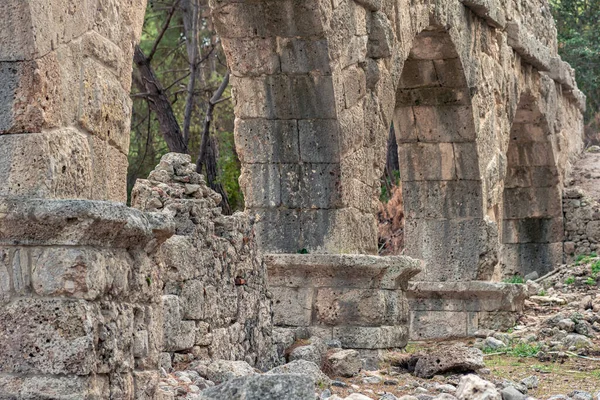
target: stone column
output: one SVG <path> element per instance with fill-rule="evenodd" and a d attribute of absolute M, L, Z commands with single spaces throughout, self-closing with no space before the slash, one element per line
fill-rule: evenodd
<path fill-rule="evenodd" d="M 0 254 L 0 398 L 153 399 L 158 377 L 158 359 L 162 338 L 161 281 L 157 266 L 148 255 L 172 233 L 168 220 L 125 207 L 126 177 L 131 105 L 129 96 L 133 46 L 139 35 L 145 11 L 145 0 L 3 0 L 0 6 L 0 121 Z"/>
<path fill-rule="evenodd" d="M 0 179 L 4 183 L 0 189 L 0 196 L 23 196 L 41 198 L 70 198 L 126 201 L 126 175 L 131 111 L 130 90 L 133 47 L 139 36 L 145 10 L 145 0 L 5 0 L 0 5 L 0 15 L 4 16 L 0 29 Z"/>

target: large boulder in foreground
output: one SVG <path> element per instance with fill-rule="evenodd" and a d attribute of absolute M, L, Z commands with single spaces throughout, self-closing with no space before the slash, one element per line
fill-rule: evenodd
<path fill-rule="evenodd" d="M 283 399 L 290 400 L 301 400 L 312 399 L 315 397 L 314 384 L 311 378 L 307 376 L 295 374 L 267 374 L 263 375 L 251 375 L 230 380 L 220 385 L 209 388 L 203 391 L 200 400 L 279 400 Z"/>
<path fill-rule="evenodd" d="M 472 372 L 485 367 L 483 360 L 483 354 L 479 349 L 463 346 L 465 345 L 451 345 L 437 348 L 429 353 L 415 355 L 417 359 L 414 369 L 414 375 L 423 378 L 430 378 L 435 375 L 450 372 Z"/>

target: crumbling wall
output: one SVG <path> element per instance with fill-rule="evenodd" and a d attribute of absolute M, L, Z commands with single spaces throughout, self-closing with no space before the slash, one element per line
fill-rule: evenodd
<path fill-rule="evenodd" d="M 564 248 L 565 256 L 571 259 L 579 255 L 586 255 L 592 252 L 600 252 L 600 204 L 595 200 L 587 196 L 584 191 L 576 187 L 564 190 L 563 209 L 565 221 L 565 237 Z"/>
<path fill-rule="evenodd" d="M 175 234 L 161 246 L 154 258 L 161 267 L 163 283 L 162 294 L 162 305 L 165 316 L 163 328 L 163 362 L 170 363 L 170 357 L 185 358 L 180 354 L 191 354 L 197 358 L 243 360 L 262 369 L 269 367 L 275 362 L 271 336 L 272 323 L 271 302 L 267 294 L 266 267 L 257 250 L 253 230 L 247 215 L 239 212 L 231 216 L 224 216 L 217 206 L 220 202 L 220 195 L 208 188 L 202 175 L 196 173 L 189 155 L 171 153 L 164 156 L 147 180 L 138 180 L 132 192 L 132 205 L 139 209 L 161 213 L 175 220 Z"/>

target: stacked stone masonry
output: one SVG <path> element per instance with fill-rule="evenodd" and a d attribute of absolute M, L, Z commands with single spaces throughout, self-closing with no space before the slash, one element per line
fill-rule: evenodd
<path fill-rule="evenodd" d="M 561 223 L 561 186 L 582 146 L 582 114 L 586 99 L 576 87 L 573 70 L 557 55 L 556 30 L 546 1 L 479 0 L 418 2 L 379 0 L 243 1 L 211 0 L 212 14 L 232 69 L 236 120 L 236 140 L 243 166 L 242 184 L 249 212 L 255 215 L 259 246 L 274 253 L 293 253 L 305 249 L 312 253 L 375 253 L 377 248 L 374 212 L 379 192 L 379 181 L 385 162 L 387 134 L 392 121 L 397 134 L 406 219 L 406 254 L 426 261 L 427 268 L 416 279 L 450 281 L 485 280 L 529 272 L 538 263 L 541 274 L 562 260 L 562 236 L 554 231 Z M 528 215 L 514 214 L 515 208 L 530 200 L 540 208 Z M 527 186 L 517 179 L 534 179 L 536 186 Z M 524 146 L 522 155 L 514 150 Z"/>
<path fill-rule="evenodd" d="M 0 13 L 4 21 L 0 27 L 0 137 L 0 178 L 4 184 L 0 192 L 0 196 L 17 196 L 125 201 L 127 160 L 131 111 L 130 92 L 133 48 L 139 37 L 145 11 L 145 0 L 120 1 L 116 0 L 5 0 L 0 5 Z"/>
<path fill-rule="evenodd" d="M 569 262 L 579 255 L 587 255 L 593 252 L 597 253 L 600 252 L 600 204 L 595 200 L 591 198 L 581 189 L 576 187 L 565 190 L 563 202 L 563 207 L 565 219 L 565 229 L 564 233 L 565 237 L 564 248 L 565 255 Z"/>
<path fill-rule="evenodd" d="M 243 360 L 264 370 L 272 367 L 276 359 L 276 351 L 272 348 L 271 329 L 272 325 L 271 302 L 267 295 L 266 267 L 257 250 L 250 222 L 246 214 L 237 213 L 232 216 L 223 216 L 218 206 L 221 196 L 207 187 L 203 176 L 197 173 L 189 155 L 170 153 L 163 157 L 160 163 L 147 180 L 138 180 L 132 192 L 132 206 L 143 210 L 162 214 L 175 221 L 175 234 L 163 243 L 152 259 L 161 267 L 163 284 L 161 301 L 165 317 L 163 325 L 163 361 L 168 369 L 174 355 L 184 361 L 183 354 L 192 354 L 195 358 L 236 360 Z"/>

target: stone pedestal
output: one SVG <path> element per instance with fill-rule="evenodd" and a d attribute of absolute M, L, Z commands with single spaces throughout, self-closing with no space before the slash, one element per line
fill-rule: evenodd
<path fill-rule="evenodd" d="M 157 265 L 150 260 L 149 253 L 172 233 L 172 226 L 164 216 L 144 213 L 116 203 L 75 200 L 1 199 L 0 204 L 0 339 L 0 398 L 11 398 L 152 399 L 158 379 L 158 357 L 161 346 L 162 312 L 160 305 L 162 283 Z"/>
<path fill-rule="evenodd" d="M 312 335 L 327 339 L 339 339 L 344 348 L 365 349 L 376 349 L 404 347 L 408 339 L 408 307 L 405 294 L 409 279 L 420 271 L 421 261 L 402 256 L 386 257 L 363 255 L 283 254 L 266 255 L 270 290 L 273 294 L 274 325 L 292 330 L 305 329 Z"/>
<path fill-rule="evenodd" d="M 514 325 L 518 313 L 522 311 L 524 301 L 526 297 L 526 287 L 522 285 L 476 281 L 464 282 L 411 282 L 408 287 L 407 293 L 410 323 L 410 340 L 418 340 L 455 338 L 472 336 L 478 329 L 508 329 Z"/>

